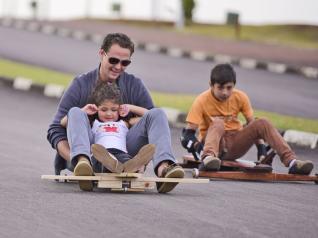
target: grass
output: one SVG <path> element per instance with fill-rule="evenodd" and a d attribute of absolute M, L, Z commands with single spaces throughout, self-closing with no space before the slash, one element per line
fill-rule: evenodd
<path fill-rule="evenodd" d="M 35 82 L 41 84 L 46 84 L 50 83 L 53 84 L 57 84 L 65 86 L 67 86 L 72 79 L 74 75 L 62 73 L 55 71 L 46 69 L 41 67 L 33 66 L 21 63 L 19 63 L 3 59 L 0 58 L 0 75 L 2 76 L 13 77 L 22 77 L 26 78 L 31 79 Z"/>
<path fill-rule="evenodd" d="M 189 34 L 211 36 L 209 37 L 233 40 L 249 41 L 284 45 L 299 48 L 318 49 L 318 26 L 306 25 L 260 25 L 256 26 L 252 25 L 241 25 L 239 37 L 237 40 L 235 28 L 229 25 L 213 24 L 191 24 L 186 26 L 181 30 L 175 30 L 173 23 L 129 20 L 116 20 L 110 22 L 117 24 L 126 24 L 139 27 L 148 28 L 160 28 L 164 30 L 177 31 L 181 34 Z M 97 21 L 102 22 L 107 20 L 94 19 L 90 21 Z"/>
<path fill-rule="evenodd" d="M 74 76 L 70 74 L 66 74 L 50 70 L 35 66 L 19 63 L 14 62 L 6 60 L 0 58 L 0 75 L 8 77 L 15 77 L 19 76 L 31 79 L 36 83 L 43 84 L 59 84 L 65 86 L 67 86 L 73 78 Z M 292 129 L 309 132 L 318 133 L 318 120 L 315 120 L 297 117 L 288 116 L 275 113 L 256 110 L 254 115 L 257 117 L 264 117 L 269 119 L 277 128 L 285 130 L 286 129 Z M 172 94 L 157 92 L 151 92 L 154 101 L 156 106 L 161 107 L 168 107 L 175 108 L 184 112 L 187 112 L 191 105 L 196 95 L 176 94 Z"/>
<path fill-rule="evenodd" d="M 277 44 L 295 47 L 298 48 L 307 48 L 318 49 L 318 26 L 300 25 L 268 25 L 256 26 L 242 25 L 240 28 L 240 36 L 238 40 L 259 42 L 273 44 Z M 233 26 L 223 25 L 201 25 L 195 24 L 190 26 L 185 27 L 181 32 L 187 34 L 205 35 L 232 40 L 236 40 L 235 28 Z"/>

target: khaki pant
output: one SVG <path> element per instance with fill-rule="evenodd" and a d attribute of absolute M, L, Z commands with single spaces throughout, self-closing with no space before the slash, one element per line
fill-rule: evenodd
<path fill-rule="evenodd" d="M 222 151 L 226 151 L 226 154 L 221 159 L 228 160 L 234 160 L 239 158 L 246 154 L 249 149 L 253 146 L 258 139 L 263 139 L 267 143 L 276 151 L 280 158 L 282 162 L 287 168 L 291 160 L 296 159 L 296 155 L 287 144 L 279 133 L 268 120 L 264 119 L 256 119 L 241 130 L 237 131 L 224 131 L 224 122 L 220 121 L 213 123 L 208 129 L 205 141 L 203 152 L 203 157 L 209 155 L 220 156 Z"/>

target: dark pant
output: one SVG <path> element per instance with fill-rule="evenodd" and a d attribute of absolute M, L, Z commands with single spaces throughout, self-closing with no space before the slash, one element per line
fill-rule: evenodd
<path fill-rule="evenodd" d="M 268 120 L 264 119 L 256 119 L 250 123 L 245 127 L 241 130 L 237 131 L 225 131 L 224 126 L 224 122 L 220 121 L 212 124 L 209 128 L 205 139 L 205 143 L 203 151 L 203 157 L 209 155 L 220 156 L 220 152 L 226 150 L 226 153 L 222 159 L 227 160 L 234 160 L 239 158 L 246 154 L 247 152 L 253 145 L 258 139 L 262 139 L 266 142 L 276 151 L 280 158 L 282 162 L 287 168 L 291 160 L 296 159 L 296 155 L 295 154 L 279 133 Z"/>

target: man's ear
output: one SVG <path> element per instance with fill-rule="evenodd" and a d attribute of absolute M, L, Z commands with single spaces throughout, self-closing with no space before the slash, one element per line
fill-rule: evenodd
<path fill-rule="evenodd" d="M 100 49 L 98 53 L 101 59 L 102 59 L 102 58 L 104 54 L 104 50 L 102 49 Z"/>

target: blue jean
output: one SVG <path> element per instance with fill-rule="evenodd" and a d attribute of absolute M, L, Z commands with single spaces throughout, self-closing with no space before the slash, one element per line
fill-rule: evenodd
<path fill-rule="evenodd" d="M 128 153 L 132 157 L 137 154 L 141 147 L 147 144 L 154 144 L 156 148 L 153 160 L 153 165 L 156 171 L 157 167 L 161 162 L 166 161 L 170 163 L 177 163 L 172 153 L 170 129 L 168 123 L 167 117 L 162 109 L 155 108 L 150 110 L 132 127 L 130 129 L 127 135 L 126 141 Z M 90 123 L 86 113 L 79 108 L 75 107 L 70 109 L 68 114 L 67 133 L 68 140 L 70 147 L 70 158 L 71 156 L 73 167 L 77 162 L 76 156 L 83 155 L 90 159 L 94 168 L 97 162 L 93 157 L 92 159 L 90 147 L 94 143 Z"/>

